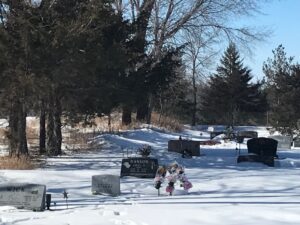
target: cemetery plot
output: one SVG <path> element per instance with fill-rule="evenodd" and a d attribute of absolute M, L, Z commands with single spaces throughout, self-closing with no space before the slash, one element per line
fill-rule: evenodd
<path fill-rule="evenodd" d="M 292 139 L 292 137 L 290 136 L 285 136 L 277 135 L 273 135 L 275 136 L 270 136 L 268 137 L 278 141 L 278 149 L 291 149 Z"/>
<path fill-rule="evenodd" d="M 0 206 L 13 206 L 22 209 L 27 209 L 37 211 L 43 211 L 45 208 L 45 200 L 46 186 L 44 185 L 35 184 L 13 183 L 7 183 L 9 184 L 4 184 L 0 185 Z"/>
<path fill-rule="evenodd" d="M 142 178 L 154 178 L 158 167 L 158 160 L 153 158 L 146 158 L 138 157 L 134 158 L 122 159 L 121 172 L 121 177 L 128 176 L 132 176 Z"/>
<path fill-rule="evenodd" d="M 190 156 L 200 156 L 200 143 L 199 141 L 185 140 L 171 140 L 169 141 L 168 142 L 168 151 L 172 152 L 176 152 L 182 154 L 182 155 L 186 154 Z"/>
<path fill-rule="evenodd" d="M 120 194 L 120 176 L 110 175 L 94 175 L 96 176 L 92 176 L 92 193 L 95 194 L 108 194 L 114 196 L 119 196 Z"/>

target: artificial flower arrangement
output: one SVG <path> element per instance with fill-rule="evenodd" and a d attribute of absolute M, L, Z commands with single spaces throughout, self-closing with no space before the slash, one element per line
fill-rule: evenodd
<path fill-rule="evenodd" d="M 152 150 L 152 147 L 149 145 L 144 145 L 140 147 L 137 149 L 138 154 L 142 155 L 144 157 L 148 157 L 150 154 Z"/>
<path fill-rule="evenodd" d="M 165 179 L 167 180 L 168 184 L 166 187 L 166 192 L 170 194 L 168 195 L 173 195 L 173 193 L 175 189 L 175 184 L 176 184 L 178 180 L 180 183 L 180 187 L 184 187 L 182 188 L 187 191 L 191 188 L 192 188 L 192 184 L 187 178 L 184 171 L 184 168 L 176 163 L 173 163 L 168 166 L 160 166 L 157 170 L 156 175 L 154 180 L 155 184 L 154 183 L 155 188 L 159 190 L 161 187 Z"/>

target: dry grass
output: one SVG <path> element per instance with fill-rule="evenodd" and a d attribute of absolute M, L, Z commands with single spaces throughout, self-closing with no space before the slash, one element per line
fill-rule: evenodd
<path fill-rule="evenodd" d="M 183 130 L 183 127 L 177 119 L 162 115 L 160 118 L 160 115 L 158 113 L 154 112 L 152 114 L 152 124 L 165 128 L 167 130 L 172 131 L 179 132 Z"/>
<path fill-rule="evenodd" d="M 36 168 L 36 166 L 33 161 L 34 160 L 29 159 L 29 157 L 10 157 L 4 156 L 6 157 L 0 157 L 0 169 L 20 170 L 28 170 Z"/>

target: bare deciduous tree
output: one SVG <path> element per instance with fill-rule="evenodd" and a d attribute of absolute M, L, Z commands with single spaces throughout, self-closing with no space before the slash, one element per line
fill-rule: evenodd
<path fill-rule="evenodd" d="M 148 44 L 146 52 L 154 61 L 159 61 L 161 58 L 162 51 L 165 46 L 178 46 L 187 43 L 187 34 L 193 35 L 199 33 L 204 33 L 211 37 L 206 40 L 212 39 L 220 41 L 226 39 L 244 47 L 245 49 L 250 50 L 250 43 L 257 41 L 263 41 L 269 32 L 263 29 L 258 29 L 245 26 L 236 25 L 235 21 L 244 16 L 252 16 L 260 12 L 260 5 L 266 1 L 254 0 L 165 0 L 126 0 L 122 1 L 123 7 L 120 7 L 120 1 L 116 0 L 117 9 L 122 10 L 123 15 L 133 21 L 142 20 L 143 28 L 147 27 L 147 35 L 144 36 Z M 151 18 L 141 16 L 143 11 L 147 15 L 151 14 Z"/>

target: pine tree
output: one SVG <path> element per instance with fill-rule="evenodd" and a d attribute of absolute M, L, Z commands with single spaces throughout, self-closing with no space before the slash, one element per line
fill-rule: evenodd
<path fill-rule="evenodd" d="M 300 69 L 299 65 L 293 63 L 293 57 L 288 57 L 283 46 L 279 45 L 273 52 L 273 59 L 270 58 L 264 63 L 263 70 L 267 78 L 267 88 L 268 100 L 270 105 L 269 116 L 269 120 L 270 124 L 278 130 L 284 133 L 292 135 L 298 129 L 297 124 L 300 118 L 299 116 L 300 102 L 299 98 L 300 84 L 300 75 L 299 73 Z"/>
<path fill-rule="evenodd" d="M 207 88 L 203 94 L 202 111 L 205 114 L 203 115 L 209 122 L 216 123 L 225 123 L 232 126 L 237 124 L 243 122 L 242 114 L 246 112 L 252 112 L 260 109 L 257 107 L 261 100 L 260 85 L 262 84 L 258 83 L 254 84 L 249 82 L 252 80 L 251 70 L 243 66 L 243 63 L 237 50 L 235 45 L 231 43 L 220 60 L 221 65 L 217 66 L 217 73 L 211 76 L 208 82 Z"/>

